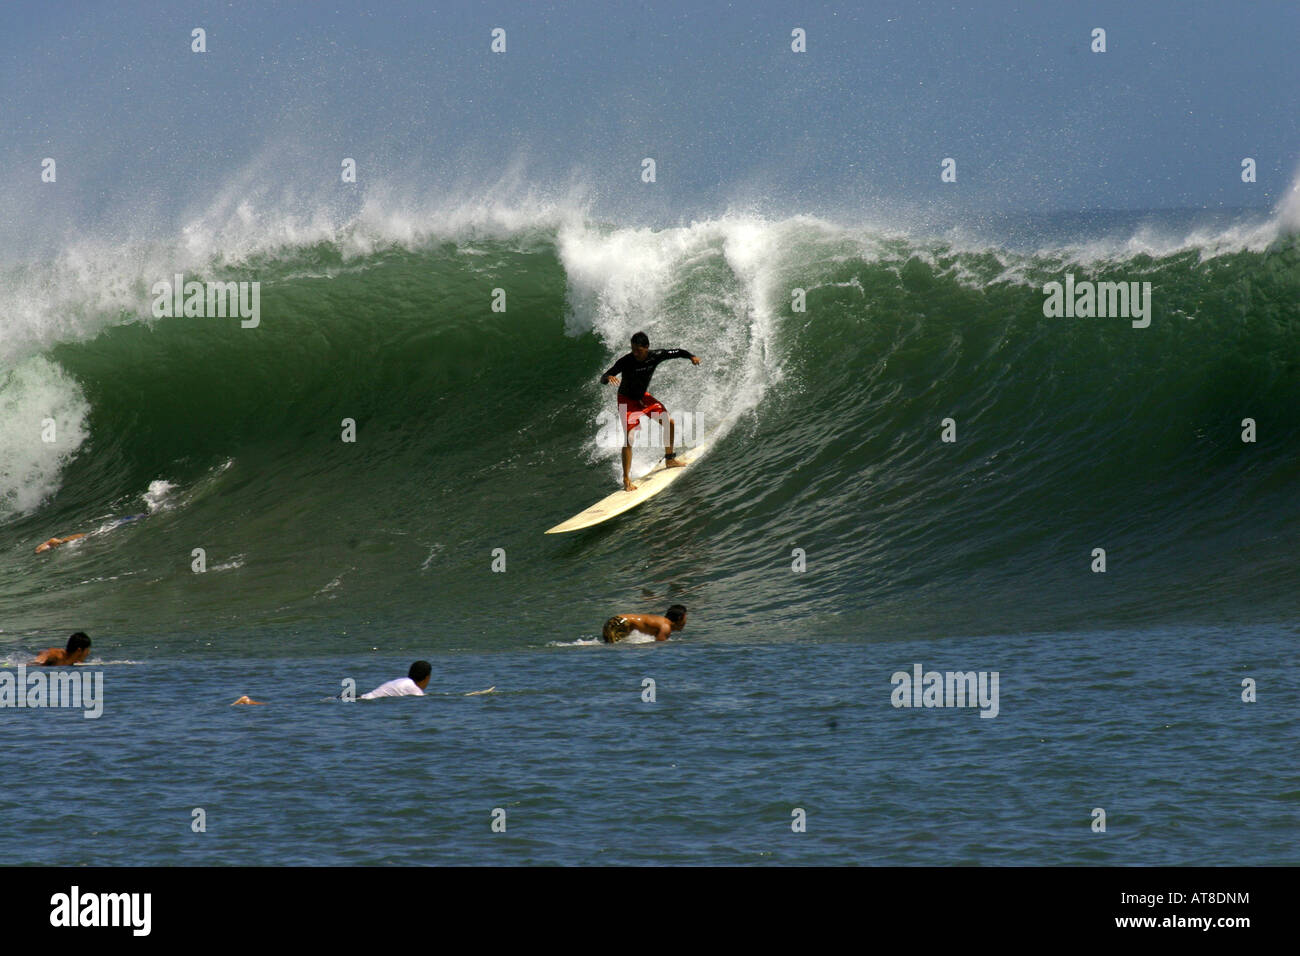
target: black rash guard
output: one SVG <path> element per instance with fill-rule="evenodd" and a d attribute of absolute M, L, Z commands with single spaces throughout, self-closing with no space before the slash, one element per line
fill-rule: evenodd
<path fill-rule="evenodd" d="M 645 395 L 656 367 L 661 361 L 677 358 L 693 358 L 692 353 L 682 349 L 651 350 L 643 362 L 639 362 L 632 353 L 628 353 L 617 361 L 602 377 L 602 381 L 617 374 L 622 374 L 617 394 L 637 400 Z"/>

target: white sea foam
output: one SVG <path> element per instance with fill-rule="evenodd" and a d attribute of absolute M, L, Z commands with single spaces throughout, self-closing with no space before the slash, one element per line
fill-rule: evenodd
<path fill-rule="evenodd" d="M 174 483 L 161 479 L 151 481 L 143 497 L 148 510 L 151 514 L 170 506 L 169 498 L 177 487 Z"/>
<path fill-rule="evenodd" d="M 807 226 L 806 220 L 771 223 L 757 218 L 729 217 L 666 230 L 605 228 L 583 223 L 569 223 L 558 232 L 558 249 L 567 276 L 570 309 L 565 328 L 571 336 L 593 331 L 605 342 L 612 360 L 628 351 L 631 333 L 645 331 L 653 348 L 686 348 L 701 358 L 700 368 L 678 360 L 660 366 L 651 387 L 683 429 L 685 412 L 692 413 L 697 424 L 696 439 L 722 436 L 784 376 L 775 325 L 792 260 L 786 253 L 792 233 Z M 585 450 L 590 461 L 609 460 L 616 480 L 621 473 L 619 445 L 603 439 L 620 427 L 602 416 L 616 413 L 615 387 L 594 383 L 589 393 L 592 435 Z M 635 449 L 632 475 L 644 474 L 660 456 L 664 436 L 658 435 L 655 445 Z M 702 281 L 706 275 L 723 281 Z"/>
<path fill-rule="evenodd" d="M 27 359 L 16 367 L 0 373 L 0 521 L 32 512 L 59 489 L 62 471 L 75 456 L 89 435 L 88 420 L 90 409 L 77 382 L 56 363 L 38 356 Z"/>
<path fill-rule="evenodd" d="M 917 244 L 910 254 L 931 257 L 934 249 L 1001 254 L 999 244 L 957 227 L 940 235 L 902 221 L 831 220 L 803 215 L 775 219 L 751 210 L 724 212 L 687 225 L 660 229 L 612 228 L 593 220 L 590 191 L 579 182 L 545 191 L 536 187 L 517 163 L 490 185 L 475 190 L 432 194 L 373 179 L 359 199 L 345 203 L 306 199 L 268 173 L 275 157 L 257 157 L 231 176 L 203 205 L 181 212 L 172 228 L 158 222 L 141 225 L 135 235 L 81 235 L 47 259 L 0 264 L 0 367 L 11 367 L 57 343 L 89 339 L 114 323 L 151 322 L 152 285 L 179 272 L 194 277 L 226 275 L 321 244 L 333 246 L 346 263 L 388 247 L 421 248 L 438 241 L 455 241 L 472 253 L 478 239 L 560 240 L 579 325 L 596 328 L 603 336 L 656 319 L 665 304 L 682 305 L 673 297 L 676 268 L 688 271 L 721 255 L 741 282 L 731 306 L 753 340 L 763 341 L 780 261 L 805 241 L 841 240 L 870 262 L 890 255 L 891 243 Z M 1250 224 L 1175 233 L 1144 227 L 1127 236 L 1083 241 L 1057 250 L 1078 264 L 1194 249 L 1207 257 L 1238 250 L 1260 250 L 1285 233 L 1300 231 L 1300 171 L 1269 219 Z M 312 268 L 302 274 L 330 275 L 333 269 Z M 710 313 L 703 303 L 693 303 L 692 311 Z M 1018 256 L 1005 263 L 1013 271 Z"/>

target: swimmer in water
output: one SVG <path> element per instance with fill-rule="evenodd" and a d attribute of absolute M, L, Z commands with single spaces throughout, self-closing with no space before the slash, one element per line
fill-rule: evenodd
<path fill-rule="evenodd" d="M 69 666 L 79 664 L 90 654 L 91 642 L 86 633 L 78 632 L 70 636 L 64 649 L 53 647 L 44 650 L 30 663 L 34 666 Z"/>
<path fill-rule="evenodd" d="M 53 537 L 38 545 L 35 549 L 35 553 L 39 554 L 53 549 L 63 544 L 82 539 L 88 537 L 90 533 L 77 533 L 61 537 Z M 112 523 L 94 533 L 101 533 L 118 527 L 123 524 L 146 517 L 146 514 L 142 513 L 114 519 Z"/>
<path fill-rule="evenodd" d="M 634 630 L 652 635 L 656 641 L 666 641 L 671 632 L 683 629 L 685 625 L 687 610 L 683 605 L 675 604 L 667 609 L 665 615 L 633 614 L 618 615 L 608 620 L 602 630 L 602 640 L 607 643 L 615 643 L 623 640 Z"/>

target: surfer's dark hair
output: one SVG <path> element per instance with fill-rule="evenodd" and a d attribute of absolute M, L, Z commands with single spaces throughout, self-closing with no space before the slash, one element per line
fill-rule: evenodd
<path fill-rule="evenodd" d="M 66 646 L 66 651 L 70 653 L 83 649 L 89 649 L 91 646 L 91 642 L 88 636 L 83 632 L 76 632 L 69 637 Z"/>
<path fill-rule="evenodd" d="M 432 668 L 429 662 L 422 660 L 418 660 L 411 665 L 408 671 L 408 678 L 417 683 L 430 675 Z"/>
<path fill-rule="evenodd" d="M 674 604 L 668 608 L 665 615 L 672 623 L 677 623 L 685 619 L 687 609 L 682 604 Z"/>
<path fill-rule="evenodd" d="M 631 344 L 634 346 L 638 346 L 649 347 L 649 340 L 647 335 L 643 332 L 637 332 L 631 336 Z"/>

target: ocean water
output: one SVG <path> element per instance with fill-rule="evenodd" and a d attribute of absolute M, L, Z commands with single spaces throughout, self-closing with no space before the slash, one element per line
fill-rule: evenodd
<path fill-rule="evenodd" d="M 28 772 L 7 778 L 2 813 L 24 836 L 8 848 L 10 863 L 77 865 L 678 864 L 1124 864 L 1295 864 L 1300 790 L 1287 750 L 1300 728 L 1293 701 L 1300 688 L 1293 628 L 1216 629 L 1208 627 L 895 640 L 806 640 L 753 646 L 682 640 L 659 645 L 545 647 L 437 653 L 429 697 L 349 703 L 327 698 L 350 675 L 362 690 L 403 670 L 392 654 L 322 656 L 290 650 L 288 637 L 259 656 L 232 662 L 211 654 L 148 652 L 143 662 L 106 664 L 102 717 L 91 721 L 70 710 L 28 711 L 6 748 Z M 982 719 L 978 709 L 893 707 L 891 673 L 923 668 L 998 671 L 998 716 Z M 1258 681 L 1259 702 L 1240 701 L 1242 677 Z M 270 703 L 264 707 L 229 707 L 244 691 Z M 1106 832 L 1092 831 L 1095 808 L 1106 811 Z M 643 699 L 646 678 L 654 680 L 654 701 Z M 491 696 L 461 696 L 495 683 Z M 191 829 L 200 807 L 206 829 Z M 791 829 L 800 809 L 807 829 Z"/>
<path fill-rule="evenodd" d="M 1072 228 L 1068 214 L 989 235 L 916 235 L 818 219 L 730 215 L 654 230 L 548 210 L 409 229 L 370 219 L 285 240 L 286 230 L 99 249 L 0 269 L 8 302 L 0 348 L 0 651 L 9 670 L 76 629 L 90 633 L 104 681 L 104 714 L 90 721 L 73 709 L 2 709 L 10 765 L 0 802 L 8 862 L 56 864 L 615 863 L 860 863 L 1293 864 L 1300 782 L 1295 771 L 1300 440 L 1300 247 L 1285 215 L 1192 222 L 1153 212 Z M 637 329 L 703 360 L 662 364 L 651 389 L 674 412 L 719 435 L 705 457 L 659 498 L 595 530 L 549 538 L 541 532 L 617 488 L 617 452 L 597 440 L 614 392 L 596 381 Z M 187 279 L 261 282 L 260 326 L 213 318 L 150 318 L 152 283 L 183 270 Z M 1153 283 L 1150 327 L 1121 318 L 1045 318 L 1042 286 L 1064 278 Z M 999 673 L 999 709 L 893 707 L 892 674 L 922 670 Z M 605 647 L 592 642 L 611 613 L 661 611 L 675 601 L 689 606 L 688 626 L 665 645 Z M 399 675 L 417 657 L 434 663 L 430 698 L 348 703 L 329 699 L 350 676 L 362 691 Z M 41 541 L 77 532 L 88 536 L 38 556 Z M 649 468 L 659 452 L 641 448 L 634 469 Z M 231 708 L 242 693 L 270 704 Z"/>

